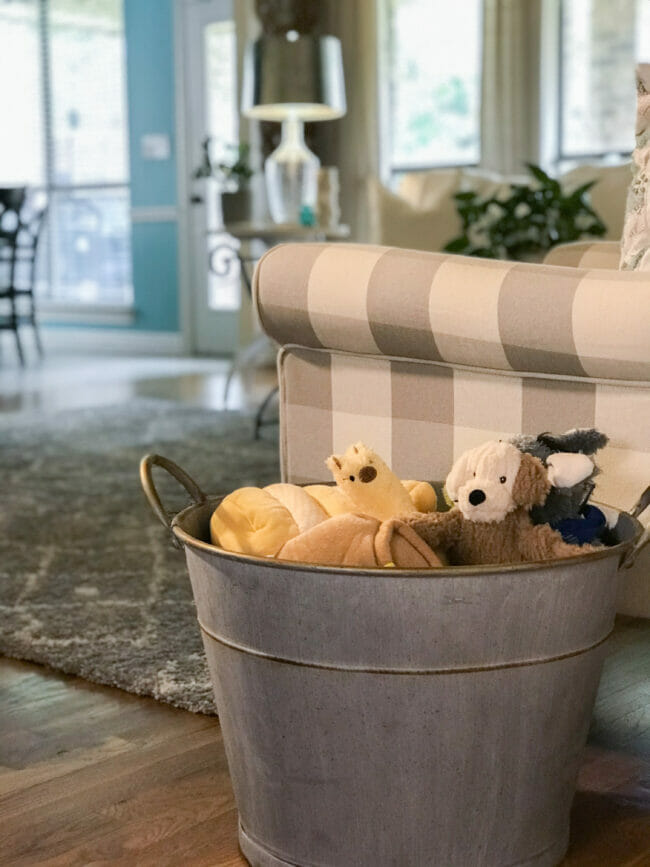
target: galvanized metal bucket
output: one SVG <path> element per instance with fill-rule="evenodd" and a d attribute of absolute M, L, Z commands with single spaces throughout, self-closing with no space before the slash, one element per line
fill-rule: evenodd
<path fill-rule="evenodd" d="M 636 518 L 650 502 L 650 488 L 631 514 L 619 513 L 615 546 L 569 559 L 513 566 L 456 568 L 417 571 L 333 569 L 231 554 L 209 543 L 209 518 L 221 497 L 207 497 L 183 470 L 155 454 L 142 460 L 142 484 L 153 509 L 185 552 L 215 693 L 240 820 L 240 847 L 251 865 L 317 865 L 330 867 L 556 865 L 567 849 L 570 808 L 608 638 L 613 629 L 617 570 L 633 561 L 649 535 Z M 169 521 L 152 481 L 152 466 L 161 465 L 184 485 L 196 502 Z"/>

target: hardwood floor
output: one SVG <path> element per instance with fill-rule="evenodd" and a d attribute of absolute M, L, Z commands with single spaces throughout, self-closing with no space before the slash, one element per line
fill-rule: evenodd
<path fill-rule="evenodd" d="M 0 863 L 8 865 L 84 865 L 88 864 L 197 865 L 245 865 L 238 851 L 236 839 L 236 812 L 217 720 L 181 711 L 113 689 L 103 688 L 23 662 L 0 661 Z"/>
<path fill-rule="evenodd" d="M 237 818 L 218 721 L 19 661 L 0 660 L 0 865 L 28 865 L 183 865 L 246 865 L 237 847 Z M 611 643 L 572 814 L 572 843 L 563 867 L 642 867 L 650 864 L 650 622 L 621 618 Z M 38 371 L 0 370 L 0 409 L 61 408 L 127 399 L 134 395 L 162 397 L 210 406 L 222 406 L 226 366 L 223 362 L 186 359 L 121 359 L 117 361 L 54 359 Z M 234 386 L 231 406 L 256 402 L 266 389 L 273 374 L 266 372 Z"/>
<path fill-rule="evenodd" d="M 0 357 L 0 411 L 37 410 L 55 411 L 70 408 L 114 404 L 139 397 L 173 400 L 216 409 L 257 405 L 275 381 L 275 370 L 271 365 L 234 377 L 226 403 L 224 399 L 225 382 L 230 365 L 227 360 L 202 358 L 114 358 L 98 356 L 73 355 L 48 357 L 42 365 L 34 364 L 22 369 L 5 352 L 5 358 Z"/>

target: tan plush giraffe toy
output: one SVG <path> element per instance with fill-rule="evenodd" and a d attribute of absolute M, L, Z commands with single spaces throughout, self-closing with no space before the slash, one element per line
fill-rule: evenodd
<path fill-rule="evenodd" d="M 360 441 L 350 446 L 343 455 L 332 455 L 327 459 L 326 464 L 332 473 L 339 489 L 353 505 L 355 511 L 383 520 L 389 519 L 398 515 L 416 511 L 429 512 L 436 508 L 436 496 L 431 484 L 411 480 L 401 481 L 377 453 Z"/>

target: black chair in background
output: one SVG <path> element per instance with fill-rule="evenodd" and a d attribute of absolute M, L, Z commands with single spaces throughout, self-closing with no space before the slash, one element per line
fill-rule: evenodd
<path fill-rule="evenodd" d="M 35 340 L 39 356 L 44 355 L 37 326 L 34 293 L 36 261 L 39 237 L 46 209 L 33 207 L 30 202 L 27 188 L 0 188 L 0 330 L 14 330 L 17 352 L 22 366 L 26 362 L 19 331 L 21 325 L 29 324 L 33 327 Z"/>

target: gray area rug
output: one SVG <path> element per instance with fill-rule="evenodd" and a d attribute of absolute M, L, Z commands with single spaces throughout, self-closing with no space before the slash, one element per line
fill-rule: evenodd
<path fill-rule="evenodd" d="M 209 494 L 223 493 L 243 485 L 263 485 L 280 479 L 275 428 L 264 428 L 262 441 L 252 440 L 253 416 L 230 411 L 216 412 L 159 400 L 140 400 L 116 406 L 45 414 L 0 414 L 0 654 L 41 663 L 87 679 L 155 698 L 195 712 L 216 713 L 184 559 L 150 509 L 139 486 L 138 463 L 144 453 L 157 452 L 181 464 Z M 161 471 L 156 476 L 165 506 L 176 512 L 189 502 L 186 494 Z"/>

